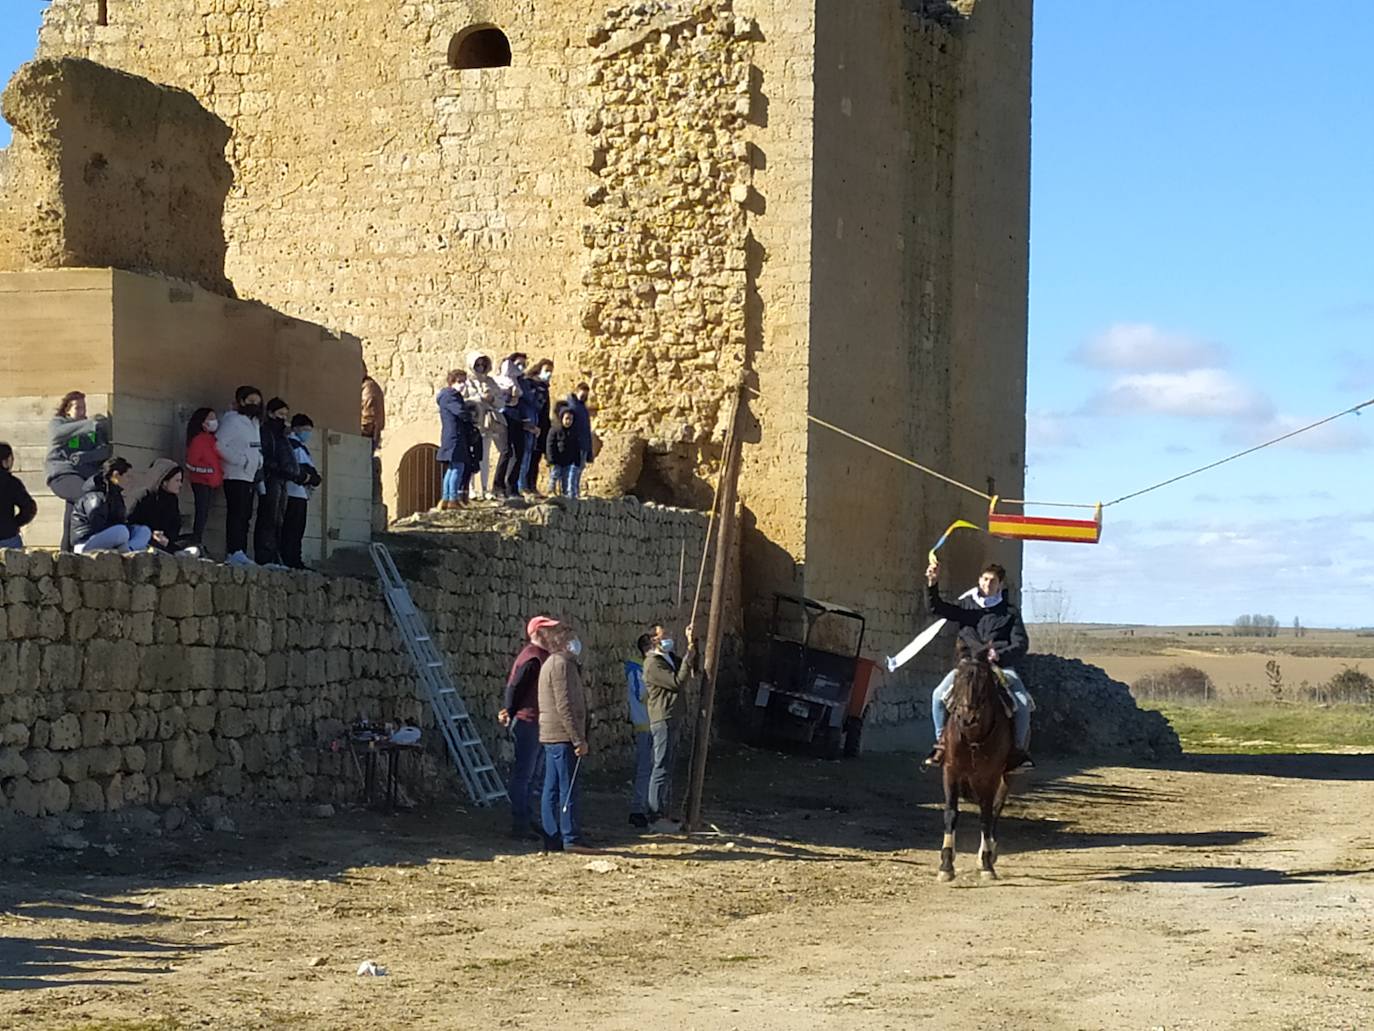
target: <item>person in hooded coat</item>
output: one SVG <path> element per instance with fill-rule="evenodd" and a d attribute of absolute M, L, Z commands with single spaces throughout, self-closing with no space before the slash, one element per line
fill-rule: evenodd
<path fill-rule="evenodd" d="M 32 521 L 37 513 L 37 507 L 22 481 L 13 474 L 14 456 L 13 448 L 7 443 L 0 442 L 0 549 L 21 549 L 25 546 L 19 531 Z"/>
<path fill-rule="evenodd" d="M 504 390 L 491 375 L 491 359 L 483 353 L 474 351 L 468 354 L 468 376 L 463 388 L 464 398 L 473 408 L 481 438 L 479 455 L 481 495 L 484 499 L 491 496 L 491 472 L 504 453 L 507 443 L 507 427 L 503 412 L 505 405 Z"/>
<path fill-rule="evenodd" d="M 152 541 L 152 531 L 146 526 L 129 524 L 123 490 L 124 479 L 132 468 L 128 460 L 112 456 L 103 463 L 99 472 L 88 480 L 83 493 L 73 506 L 70 531 L 73 550 L 79 554 L 108 550 L 123 553 L 147 550 Z"/>
<path fill-rule="evenodd" d="M 260 485 L 257 520 L 254 529 L 254 558 L 259 564 L 285 570 L 281 552 L 281 531 L 285 516 L 288 484 L 300 482 L 300 470 L 291 444 L 287 438 L 290 410 L 286 401 L 278 397 L 270 400 L 266 407 L 266 416 L 260 428 L 261 448 L 263 459 L 263 478 Z"/>
<path fill-rule="evenodd" d="M 436 453 L 436 459 L 443 468 L 441 497 L 438 510 L 445 511 L 462 507 L 467 501 L 468 484 L 471 478 L 469 466 L 472 450 L 472 438 L 479 434 L 472 410 L 463 395 L 467 374 L 464 370 L 453 370 L 448 373 L 447 385 L 436 394 L 436 405 L 439 411 L 441 427 L 440 445 Z"/>
<path fill-rule="evenodd" d="M 171 459 L 155 459 L 141 479 L 143 483 L 139 489 L 130 491 L 126 499 L 131 524 L 145 526 L 151 531 L 152 544 L 156 549 L 169 553 L 185 552 L 199 556 L 199 549 L 192 539 L 183 539 L 179 498 L 184 478 L 183 468 Z"/>

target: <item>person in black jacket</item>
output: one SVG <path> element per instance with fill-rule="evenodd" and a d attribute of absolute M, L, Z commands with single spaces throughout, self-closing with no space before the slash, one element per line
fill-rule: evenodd
<path fill-rule="evenodd" d="M 74 551 L 79 554 L 108 550 L 124 553 L 147 550 L 152 541 L 152 531 L 146 526 L 128 524 L 122 483 L 132 467 L 128 461 L 119 457 L 111 457 L 102 464 L 101 471 L 86 482 L 84 494 L 74 503 L 70 524 L 70 533 Z"/>
<path fill-rule="evenodd" d="M 927 595 L 931 613 L 957 625 L 959 637 L 973 653 L 987 647 L 990 661 L 999 668 L 1014 703 L 1015 750 L 1009 762 L 1008 772 L 1017 773 L 1032 768 L 1033 764 L 1027 751 L 1030 729 L 1030 697 L 1014 667 L 1028 652 L 1028 639 L 1020 613 L 1005 597 L 1005 568 L 995 563 L 987 565 L 981 573 L 978 586 L 962 595 L 957 605 L 944 601 L 938 589 L 939 565 L 936 561 L 927 570 Z M 932 692 L 932 715 L 937 743 L 924 764 L 931 767 L 940 765 L 943 759 L 942 735 L 946 716 L 946 701 L 956 675 L 951 671 Z"/>
<path fill-rule="evenodd" d="M 7 443 L 0 442 L 0 549 L 21 549 L 25 546 L 19 531 L 36 517 L 37 507 L 24 485 L 12 472 L 14 461 L 13 448 Z"/>
<path fill-rule="evenodd" d="M 282 399 L 276 396 L 267 403 L 260 433 L 263 466 L 257 518 L 254 534 L 254 558 L 257 564 L 285 570 L 280 549 L 281 532 L 287 505 L 287 484 L 299 482 L 301 473 L 288 435 L 289 405 Z"/>
<path fill-rule="evenodd" d="M 546 457 L 552 469 L 552 487 L 555 494 L 570 497 L 578 497 L 572 473 L 579 459 L 579 448 L 574 413 L 560 402 L 556 410 L 557 424 L 548 432 L 546 446 Z"/>
<path fill-rule="evenodd" d="M 170 553 L 184 552 L 189 555 L 199 556 L 200 550 L 193 541 L 184 541 L 182 531 L 182 519 L 179 506 L 179 497 L 184 479 L 183 468 L 169 459 L 156 459 L 146 474 L 146 488 L 133 501 L 129 519 L 132 524 L 148 527 L 152 532 L 152 542 L 155 549 Z"/>

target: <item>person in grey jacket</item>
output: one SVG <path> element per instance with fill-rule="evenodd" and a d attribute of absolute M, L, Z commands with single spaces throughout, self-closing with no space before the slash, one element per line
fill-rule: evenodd
<path fill-rule="evenodd" d="M 679 661 L 673 652 L 675 643 L 671 637 L 657 636 L 653 650 L 644 657 L 643 676 L 646 687 L 646 699 L 653 745 L 653 764 L 649 784 L 649 820 L 651 824 L 658 822 L 672 822 L 669 815 L 672 797 L 672 774 L 674 762 L 674 737 L 680 714 L 683 692 L 695 676 L 698 651 L 693 628 L 688 626 L 685 634 L 689 647 L 684 658 Z"/>
<path fill-rule="evenodd" d="M 254 386 L 244 385 L 236 389 L 233 409 L 222 414 L 216 434 L 216 444 L 223 462 L 223 487 L 226 504 L 226 563 L 232 565 L 253 565 L 247 554 L 248 538 L 255 498 L 255 485 L 263 466 L 260 424 L 262 412 L 262 392 Z"/>
<path fill-rule="evenodd" d="M 49 450 L 45 469 L 47 485 L 53 494 L 65 502 L 61 550 L 67 552 L 72 551 L 71 518 L 75 502 L 84 495 L 87 481 L 101 471 L 101 466 L 112 454 L 108 416 L 87 417 L 86 395 L 80 391 L 72 391 L 63 396 L 49 425 Z"/>

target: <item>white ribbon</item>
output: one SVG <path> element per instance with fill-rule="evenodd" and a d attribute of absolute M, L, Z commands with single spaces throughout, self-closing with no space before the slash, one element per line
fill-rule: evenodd
<path fill-rule="evenodd" d="M 886 666 L 889 673 L 894 672 L 913 658 L 929 644 L 939 633 L 946 623 L 946 619 L 939 619 L 924 630 L 895 656 L 886 658 Z"/>

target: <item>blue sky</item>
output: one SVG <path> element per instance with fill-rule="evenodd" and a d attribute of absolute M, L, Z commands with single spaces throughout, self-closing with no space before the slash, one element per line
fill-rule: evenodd
<path fill-rule="evenodd" d="M 1374 241 L 1374 72 L 1374 4 L 1349 0 L 1301 10 L 1286 0 L 1153 0 L 1149 3 L 1036 0 L 1036 17 L 1027 497 L 1056 501 L 1105 501 L 1374 396 L 1374 288 L 1369 251 Z M 1155 623 L 1228 622 L 1241 612 L 1260 612 L 1313 625 L 1374 625 L 1374 490 L 1369 486 L 1374 409 L 1315 434 L 1108 510 L 1100 546 L 1028 544 L 1025 586 L 1058 590 L 1079 620 Z M 4 0 L 0 21 L 0 74 L 5 78 L 31 54 L 43 2 Z"/>

